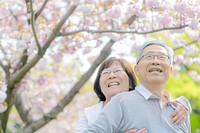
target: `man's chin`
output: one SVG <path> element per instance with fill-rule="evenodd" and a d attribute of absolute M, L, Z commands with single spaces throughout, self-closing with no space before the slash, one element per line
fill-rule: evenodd
<path fill-rule="evenodd" d="M 151 78 L 150 81 L 152 83 L 157 83 L 157 84 L 161 83 L 165 83 L 167 80 L 167 79 L 160 77 L 154 77 L 156 78 Z"/>

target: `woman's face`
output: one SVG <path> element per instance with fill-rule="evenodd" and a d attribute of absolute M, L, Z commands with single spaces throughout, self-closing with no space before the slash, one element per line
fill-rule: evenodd
<path fill-rule="evenodd" d="M 129 78 L 125 71 L 123 69 L 119 62 L 115 61 L 109 66 L 110 67 L 104 69 L 101 74 L 100 79 L 100 84 L 102 92 L 105 96 L 108 101 L 110 98 L 118 93 L 122 92 L 129 91 Z"/>

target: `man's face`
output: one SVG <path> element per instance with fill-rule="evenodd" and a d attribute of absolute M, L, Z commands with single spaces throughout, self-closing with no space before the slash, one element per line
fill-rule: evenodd
<path fill-rule="evenodd" d="M 142 56 L 138 63 L 135 67 L 135 72 L 139 79 L 142 84 L 155 84 L 166 83 L 169 77 L 172 70 L 168 56 L 168 54 L 165 48 L 161 46 L 157 45 L 151 45 L 144 48 Z"/>

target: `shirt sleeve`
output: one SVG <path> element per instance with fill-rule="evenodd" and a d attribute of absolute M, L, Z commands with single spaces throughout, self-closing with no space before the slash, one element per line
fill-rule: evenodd
<path fill-rule="evenodd" d="M 180 103 L 187 109 L 189 113 L 190 114 L 191 114 L 192 110 L 190 103 L 184 96 L 181 96 L 177 98 L 174 100 Z M 190 115 L 189 114 L 188 116 L 186 120 L 186 126 L 188 130 L 189 133 L 191 133 L 190 119 Z"/>
<path fill-rule="evenodd" d="M 123 113 L 122 108 L 117 96 L 114 96 L 108 104 L 104 107 L 102 111 L 97 118 L 97 119 L 93 124 L 88 126 L 88 128 L 82 133 L 111 133 L 116 132 L 114 133 L 120 132 L 121 128 L 120 127 L 123 116 Z"/>
<path fill-rule="evenodd" d="M 184 96 L 181 96 L 177 98 L 174 100 L 180 103 L 188 110 L 189 114 L 191 114 L 192 110 L 190 103 Z"/>
<path fill-rule="evenodd" d="M 78 122 L 76 129 L 76 133 L 82 133 L 88 126 L 88 120 L 86 116 L 85 111 L 81 114 L 81 116 Z"/>

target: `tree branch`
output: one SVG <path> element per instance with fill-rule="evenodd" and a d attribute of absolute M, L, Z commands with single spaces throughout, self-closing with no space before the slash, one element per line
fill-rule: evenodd
<path fill-rule="evenodd" d="M 40 9 L 36 12 L 35 17 L 35 21 L 40 14 L 41 14 L 45 7 L 48 1 L 49 0 L 45 0 Z"/>
<path fill-rule="evenodd" d="M 0 65 L 4 71 L 7 76 L 8 73 L 8 67 L 4 65 L 2 61 L 0 59 Z"/>
<path fill-rule="evenodd" d="M 29 0 L 25 0 L 26 4 L 27 12 L 28 15 L 31 13 L 30 4 Z M 30 24 L 30 19 L 29 16 L 27 22 L 28 20 L 28 24 Z"/>
<path fill-rule="evenodd" d="M 3 70 L 8 77 L 9 73 L 9 66 L 8 65 L 4 65 L 1 59 L 0 61 L 0 65 Z M 1 48 L 0 51 L 1 49 L 2 53 L 5 57 L 4 58 L 6 59 L 7 54 L 5 50 Z"/>
<path fill-rule="evenodd" d="M 34 23 L 35 21 L 35 15 L 33 9 L 32 0 L 29 0 L 30 4 L 30 8 L 31 16 L 30 22 L 34 36 L 36 42 L 37 48 L 38 46 L 38 51 L 41 51 L 41 47 L 39 42 L 38 39 L 35 29 Z"/>
<path fill-rule="evenodd" d="M 95 33 L 111 33 L 126 34 L 148 34 L 162 31 L 171 30 L 175 30 L 184 28 L 188 26 L 189 25 L 182 25 L 184 26 L 174 27 L 162 28 L 154 30 L 144 32 L 140 32 L 133 30 L 135 31 L 130 31 L 114 30 L 115 29 L 107 30 L 98 30 L 82 29 L 70 32 L 62 33 L 61 33 L 57 36 L 66 36 L 82 32 Z"/>
<path fill-rule="evenodd" d="M 53 30 L 53 31 L 49 38 L 44 45 L 43 50 L 46 51 L 46 50 L 49 46 L 50 44 L 55 38 L 56 37 L 60 34 L 60 30 L 63 25 L 66 21 L 71 15 L 77 7 L 77 5 L 72 5 L 69 10 L 63 17 L 57 25 Z"/>
<path fill-rule="evenodd" d="M 199 41 L 193 41 L 183 46 L 177 47 L 173 49 L 174 51 L 185 47 L 193 44 Z"/>
<path fill-rule="evenodd" d="M 16 108 L 18 111 L 20 117 L 25 124 L 30 123 L 32 120 L 32 118 L 30 114 L 29 113 L 30 109 L 27 105 L 26 99 L 24 99 L 24 93 L 21 94 L 20 92 L 20 94 L 17 92 L 16 91 L 14 103 Z"/>
<path fill-rule="evenodd" d="M 126 24 L 130 25 L 138 18 L 136 17 L 138 16 L 134 15 L 132 16 L 127 20 Z"/>
<path fill-rule="evenodd" d="M 23 52 L 23 53 L 19 62 L 13 73 L 14 73 L 20 69 L 27 63 L 28 57 L 27 53 L 27 49 L 26 48 Z"/>

